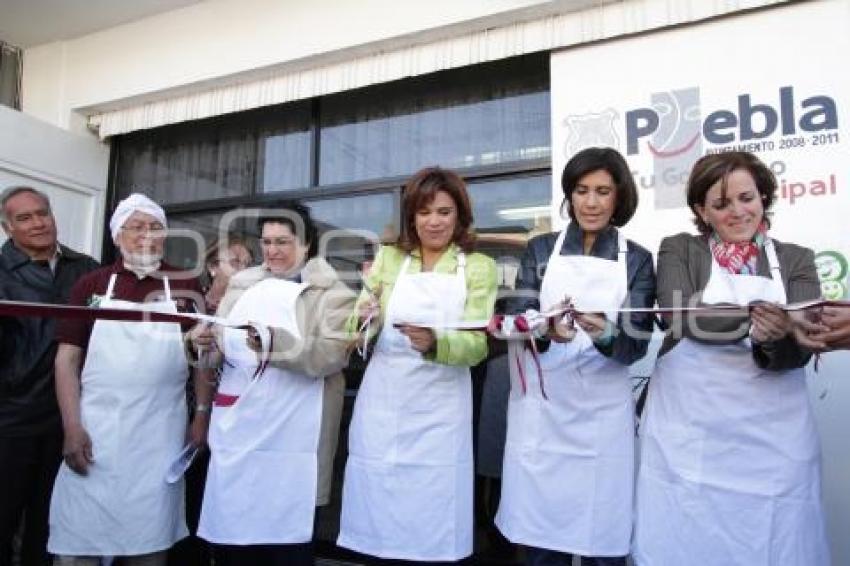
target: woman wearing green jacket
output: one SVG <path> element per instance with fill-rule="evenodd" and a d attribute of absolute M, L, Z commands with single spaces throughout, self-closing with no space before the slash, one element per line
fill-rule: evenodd
<path fill-rule="evenodd" d="M 381 248 L 367 279 L 368 290 L 364 290 L 349 326 L 353 329 L 371 317 L 379 335 L 356 401 L 349 434 L 349 457 L 346 468 L 339 545 L 374 557 L 421 561 L 457 561 L 472 554 L 473 516 L 472 405 L 469 367 L 483 360 L 487 355 L 486 334 L 482 331 L 440 329 L 459 321 L 488 319 L 492 313 L 497 287 L 495 262 L 482 254 L 472 252 L 472 213 L 464 183 L 456 173 L 438 168 L 424 168 L 407 183 L 403 197 L 403 226 L 397 244 Z"/>

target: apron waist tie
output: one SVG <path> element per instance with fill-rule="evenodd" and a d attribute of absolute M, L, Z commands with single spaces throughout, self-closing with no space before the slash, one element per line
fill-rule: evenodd
<path fill-rule="evenodd" d="M 215 406 L 222 407 L 230 407 L 234 405 L 239 398 L 239 395 L 232 395 L 221 393 L 216 393 L 215 397 L 213 402 Z"/>

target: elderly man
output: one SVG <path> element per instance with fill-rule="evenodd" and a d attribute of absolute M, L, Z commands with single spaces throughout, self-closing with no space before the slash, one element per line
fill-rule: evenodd
<path fill-rule="evenodd" d="M 60 344 L 56 362 L 56 387 L 65 434 L 64 459 L 55 484 L 50 510 L 49 551 L 57 555 L 57 564 L 97 565 L 101 556 L 125 556 L 124 565 L 164 565 L 167 548 L 187 534 L 183 506 L 183 484 L 164 481 L 170 464 L 180 452 L 186 437 L 187 412 L 184 389 L 190 372 L 183 353 L 183 338 L 180 326 L 174 323 L 99 321 L 63 321 L 56 334 Z M 197 280 L 183 277 L 176 269 L 162 262 L 166 220 L 163 209 L 142 194 L 134 194 L 120 202 L 109 223 L 113 240 L 121 253 L 117 261 L 82 278 L 71 292 L 70 304 L 173 313 L 202 298 Z M 209 405 L 205 388 L 199 386 L 196 418 L 192 424 L 192 441 L 199 444 L 205 436 Z"/>
<path fill-rule="evenodd" d="M 54 393 L 54 359 L 57 347 L 54 338 L 55 321 L 50 318 L 34 318 L 18 319 L 0 316 L 0 566 L 12 564 L 12 538 L 24 515 L 21 561 L 26 565 L 49 564 L 49 557 L 46 552 L 48 511 L 52 485 L 61 460 L 62 430 Z M 18 186 L 6 189 L 0 196 L 0 220 L 8 239 L 0 251 L 0 299 L 52 303 L 66 303 L 72 286 L 79 277 L 99 266 L 93 259 L 57 243 L 57 230 L 49 200 L 45 194 L 31 187 Z"/>
<path fill-rule="evenodd" d="M 307 566 L 313 564 L 311 541 L 315 506 L 327 503 L 345 383 L 338 372 L 346 364 L 349 344 L 344 327 L 356 299 L 325 259 L 313 257 L 316 244 L 316 230 L 306 208 L 290 203 L 259 218 L 263 264 L 234 274 L 216 313 L 234 322 L 255 321 L 268 325 L 272 334 L 270 363 L 261 376 L 255 377 L 260 346 L 255 336 L 229 329 L 218 335 L 205 324 L 192 333 L 195 345 L 205 349 L 216 348 L 209 361 L 221 365 L 220 348 L 226 357 L 210 426 L 211 456 L 198 534 L 215 545 L 216 566 L 265 565 Z"/>

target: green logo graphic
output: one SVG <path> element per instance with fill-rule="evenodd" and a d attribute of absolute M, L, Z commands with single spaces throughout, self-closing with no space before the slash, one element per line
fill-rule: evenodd
<path fill-rule="evenodd" d="M 832 300 L 840 300 L 848 297 L 848 261 L 844 255 L 839 252 L 831 250 L 825 250 L 816 254 L 815 259 L 815 263 L 817 271 L 821 284 L 822 293 L 825 299 Z"/>

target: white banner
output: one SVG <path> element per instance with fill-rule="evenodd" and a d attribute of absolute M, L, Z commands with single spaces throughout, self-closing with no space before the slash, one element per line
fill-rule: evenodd
<path fill-rule="evenodd" d="M 680 232 L 695 230 L 685 197 L 686 178 L 695 160 L 706 153 L 736 150 L 752 151 L 774 171 L 780 186 L 773 211 L 771 235 L 814 249 L 824 296 L 833 299 L 850 298 L 848 279 L 850 195 L 850 75 L 847 71 L 847 58 L 850 53 L 850 0 L 823 0 L 783 6 L 678 29 L 563 51 L 552 54 L 553 212 L 556 221 L 563 193 L 559 183 L 561 172 L 569 157 L 587 146 L 610 146 L 618 149 L 628 160 L 639 189 L 640 207 L 624 232 L 656 254 L 661 238 Z M 850 353 L 826 354 L 822 370 L 809 381 L 823 439 L 825 495 L 835 564 L 850 564 L 850 541 L 842 530 L 850 521 L 850 445 L 845 438 L 850 427 Z"/>

